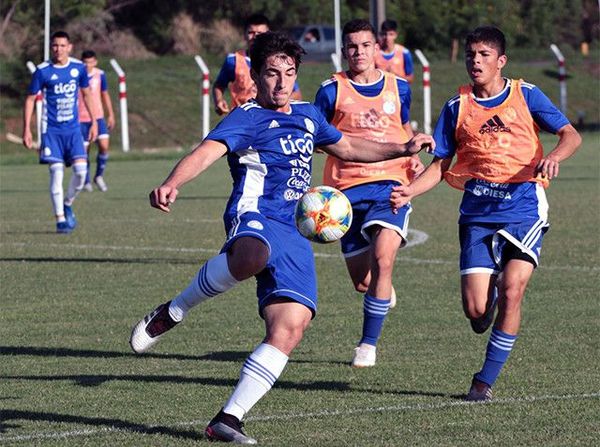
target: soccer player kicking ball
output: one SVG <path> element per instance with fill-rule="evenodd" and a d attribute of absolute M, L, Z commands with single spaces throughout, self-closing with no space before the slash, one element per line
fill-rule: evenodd
<path fill-rule="evenodd" d="M 392 283 L 393 268 L 398 250 L 406 243 L 411 205 L 407 204 L 394 214 L 388 204 L 393 185 L 407 184 L 424 168 L 418 156 L 369 164 L 345 161 L 329 156 L 326 160 L 323 183 L 343 191 L 353 206 L 353 221 L 350 229 L 340 241 L 349 274 L 356 290 L 364 294 L 362 337 L 355 348 L 351 365 L 358 368 L 375 366 L 376 360 L 376 348 L 388 311 L 395 303 L 395 293 Z M 375 68 L 375 56 L 377 49 L 375 30 L 367 20 L 355 19 L 345 24 L 342 32 L 343 54 L 348 63 L 348 71 L 334 74 L 332 78 L 324 82 L 316 95 L 315 104 L 331 124 L 347 136 L 360 137 L 373 141 L 403 143 L 413 136 L 409 115 L 411 96 L 408 82 L 394 75 Z"/>
<path fill-rule="evenodd" d="M 442 110 L 433 136 L 437 144 L 432 162 L 421 176 L 409 185 L 395 188 L 390 198 L 393 208 L 397 209 L 415 197 L 426 192 L 444 179 L 453 187 L 464 190 L 459 221 L 461 292 L 464 311 L 475 333 L 484 333 L 494 320 L 496 305 L 498 312 L 488 343 L 483 367 L 474 376 L 466 400 L 483 401 L 492 399 L 492 388 L 516 341 L 521 319 L 521 304 L 526 287 L 539 260 L 543 236 L 548 228 L 548 205 L 544 191 L 550 180 L 558 175 L 560 163 L 572 155 L 581 143 L 581 138 L 566 118 L 537 87 L 522 80 L 504 78 L 501 71 L 507 62 L 504 34 L 496 27 L 487 26 L 476 29 L 466 37 L 465 62 L 471 84 L 460 87 L 458 95 L 448 101 Z M 559 143 L 545 156 L 538 135 L 538 127 L 557 134 Z M 456 154 L 457 162 L 450 168 L 451 160 Z"/>
<path fill-rule="evenodd" d="M 232 288 L 239 282 L 254 276 L 257 281 L 258 311 L 265 322 L 266 336 L 244 363 L 239 380 L 231 396 L 205 430 L 207 439 L 255 445 L 255 440 L 244 433 L 241 422 L 245 415 L 271 388 L 282 372 L 292 351 L 301 340 L 317 309 L 317 287 L 313 253 L 309 241 L 301 236 L 294 225 L 294 210 L 297 200 L 310 186 L 312 154 L 316 145 L 328 153 L 347 160 L 374 161 L 417 153 L 423 145 L 433 144 L 433 138 L 419 134 L 405 144 L 382 144 L 344 137 L 338 130 L 328 124 L 318 110 L 310 103 L 289 101 L 303 52 L 301 47 L 283 35 L 268 32 L 257 37 L 251 51 L 253 78 L 257 86 L 257 97 L 235 109 L 189 154 L 180 161 L 162 184 L 150 193 L 151 206 L 168 213 L 177 196 L 179 188 L 196 177 L 222 156 L 226 155 L 233 179 L 233 190 L 227 205 L 224 221 L 228 237 L 220 254 L 207 261 L 184 291 L 172 300 L 159 306 L 136 325 L 131 334 L 130 345 L 137 354 L 147 351 L 169 330 L 181 321 L 193 307 Z M 360 145 L 368 151 L 354 149 Z"/>
<path fill-rule="evenodd" d="M 94 116 L 91 104 L 88 77 L 85 67 L 80 61 L 69 57 L 72 47 L 69 36 L 65 31 L 57 31 L 51 37 L 51 60 L 39 64 L 33 75 L 24 105 L 23 122 L 23 145 L 30 150 L 33 146 L 32 135 L 30 127 L 37 92 L 42 90 L 44 96 L 45 112 L 43 116 L 41 146 L 39 150 L 39 163 L 49 165 L 50 183 L 50 196 L 56 220 L 56 233 L 71 233 L 77 224 L 72 208 L 73 200 L 83 188 L 87 171 L 87 155 L 80 129 L 78 117 L 78 90 L 83 93 L 83 100 L 90 116 Z M 65 166 L 72 166 L 73 174 L 64 199 L 63 180 Z M 94 119 L 87 135 L 90 141 L 95 140 L 98 127 Z"/>

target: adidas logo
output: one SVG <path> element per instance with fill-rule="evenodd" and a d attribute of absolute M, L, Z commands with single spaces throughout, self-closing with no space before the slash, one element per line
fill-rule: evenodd
<path fill-rule="evenodd" d="M 498 115 L 494 115 L 491 119 L 487 120 L 481 127 L 479 131 L 480 134 L 500 132 L 511 132 L 510 128 L 505 126 L 505 125 Z"/>
<path fill-rule="evenodd" d="M 280 127 L 279 123 L 275 120 L 272 120 L 269 126 L 268 127 L 269 129 L 276 128 Z"/>
<path fill-rule="evenodd" d="M 59 77 L 55 74 L 52 74 L 51 78 L 49 79 L 53 80 L 57 80 L 58 78 Z"/>
<path fill-rule="evenodd" d="M 350 96 L 346 97 L 342 103 L 343 105 L 354 104 L 355 102 Z"/>

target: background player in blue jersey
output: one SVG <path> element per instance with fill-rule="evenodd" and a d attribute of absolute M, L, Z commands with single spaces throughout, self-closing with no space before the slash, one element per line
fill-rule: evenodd
<path fill-rule="evenodd" d="M 498 313 L 490 337 L 482 370 L 474 375 L 466 400 L 491 400 L 493 386 L 516 340 L 521 320 L 521 305 L 526 287 L 539 260 L 543 235 L 549 226 L 547 218 L 548 206 L 544 190 L 550 180 L 558 175 L 560 163 L 572 155 L 581 143 L 580 136 L 567 119 L 536 86 L 519 80 L 513 80 L 502 77 L 502 69 L 507 61 L 504 35 L 498 28 L 481 26 L 468 35 L 465 47 L 465 63 L 472 84 L 461 87 L 458 96 L 449 100 L 442 109 L 434 134 L 437 145 L 433 161 L 419 178 L 409 185 L 396 188 L 391 197 L 392 207 L 398 207 L 432 188 L 444 178 L 450 185 L 464 190 L 459 219 L 461 290 L 464 311 L 475 333 L 484 333 L 494 320 L 494 313 L 497 303 Z M 558 135 L 558 144 L 545 156 L 538 137 L 538 127 Z M 451 161 L 456 154 L 457 162 L 450 168 Z"/>
<path fill-rule="evenodd" d="M 392 281 L 394 263 L 399 249 L 406 241 L 409 217 L 412 210 L 409 204 L 402 208 L 402 212 L 394 214 L 389 206 L 389 196 L 393 185 L 406 184 L 424 168 L 418 156 L 408 159 L 388 161 L 368 166 L 343 162 L 329 157 L 325 165 L 324 183 L 342 190 L 348 197 L 353 207 L 353 221 L 350 229 L 341 240 L 341 247 L 349 274 L 356 290 L 363 293 L 363 318 L 362 335 L 354 351 L 351 367 L 370 367 L 376 364 L 376 345 L 381 333 L 389 309 L 395 305 L 396 296 Z M 360 136 L 373 141 L 406 141 L 413 135 L 409 113 L 411 102 L 410 86 L 406 80 L 376 68 L 374 57 L 377 47 L 375 30 L 367 20 L 355 19 L 345 24 L 342 32 L 343 54 L 348 63 L 348 70 L 324 82 L 316 94 L 315 105 L 330 123 L 334 125 L 346 135 Z"/>
<path fill-rule="evenodd" d="M 233 189 L 224 214 L 224 222 L 228 237 L 220 253 L 205 263 L 187 288 L 171 301 L 161 305 L 139 322 L 133 329 L 129 345 L 138 353 L 149 350 L 164 333 L 181 321 L 194 306 L 233 287 L 239 282 L 252 277 L 256 277 L 259 313 L 265 322 L 266 336 L 245 362 L 237 385 L 228 401 L 207 427 L 205 433 L 209 439 L 250 444 L 257 442 L 243 432 L 240 421 L 259 399 L 268 392 L 284 369 L 290 354 L 300 341 L 317 309 L 317 288 L 313 253 L 309 242 L 300 235 L 294 224 L 294 208 L 299 197 L 308 189 L 311 179 L 312 154 L 316 145 L 342 159 L 374 161 L 417 153 L 424 144 L 434 143 L 430 136 L 417 135 L 409 143 L 384 145 L 363 140 L 350 140 L 329 124 L 315 107 L 305 102 L 289 102 L 303 50 L 299 45 L 280 34 L 264 33 L 257 37 L 252 50 L 252 75 L 257 87 L 257 98 L 235 109 L 188 155 L 181 160 L 163 183 L 149 194 L 151 205 L 167 213 L 175 201 L 180 187 L 200 174 L 221 157 L 226 155 L 233 180 Z M 367 151 L 354 150 L 355 143 L 367 147 Z"/>
<path fill-rule="evenodd" d="M 216 112 L 220 115 L 229 113 L 231 109 L 244 103 L 248 100 L 255 97 L 256 93 L 256 88 L 250 74 L 250 61 L 249 52 L 255 37 L 270 30 L 270 23 L 268 18 L 262 14 L 254 14 L 246 19 L 244 26 L 244 38 L 246 42 L 247 49 L 228 54 L 212 87 L 212 94 Z M 301 100 L 301 93 L 298 84 L 295 83 L 292 95 L 292 99 Z M 228 104 L 224 96 L 224 92 L 229 88 L 231 99 L 231 104 Z"/>
<path fill-rule="evenodd" d="M 42 120 L 42 135 L 39 156 L 40 163 L 49 165 L 50 181 L 50 196 L 56 220 L 57 233 L 70 233 L 76 227 L 76 220 L 71 207 L 76 196 L 83 188 L 87 170 L 87 155 L 79 126 L 78 111 L 78 90 L 82 91 L 85 104 L 91 116 L 93 116 L 87 73 L 84 65 L 79 61 L 69 57 L 72 47 L 68 33 L 59 30 L 51 36 L 51 60 L 39 65 L 33 75 L 25 102 L 23 118 L 23 144 L 29 149 L 33 148 L 32 134 L 30 128 L 36 95 L 41 89 L 44 97 L 44 114 Z M 72 165 L 73 172 L 65 198 L 63 184 L 64 168 Z M 97 124 L 94 120 L 89 132 L 89 139 L 93 141 L 97 135 Z"/>

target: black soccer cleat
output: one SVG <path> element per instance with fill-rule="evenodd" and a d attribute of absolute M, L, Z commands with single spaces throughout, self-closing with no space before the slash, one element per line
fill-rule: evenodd
<path fill-rule="evenodd" d="M 237 444 L 253 445 L 258 444 L 256 440 L 246 435 L 246 434 L 243 428 L 243 423 L 234 416 L 226 413 L 225 414 L 222 408 L 217 415 L 211 420 L 205 430 L 205 435 L 208 440 L 214 441 L 229 442 Z"/>

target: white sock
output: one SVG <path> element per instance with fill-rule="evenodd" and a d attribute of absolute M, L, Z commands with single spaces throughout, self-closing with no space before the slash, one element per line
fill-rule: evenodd
<path fill-rule="evenodd" d="M 169 315 L 176 321 L 181 321 L 193 307 L 208 299 L 226 291 L 230 289 L 239 283 L 231 274 L 228 267 L 226 253 L 222 253 L 208 260 L 199 271 L 186 289 L 173 299 L 169 307 Z"/>
<path fill-rule="evenodd" d="M 271 388 L 282 372 L 288 361 L 289 357 L 273 346 L 262 342 L 247 359 L 241 371 L 240 379 L 233 392 L 223 409 L 225 413 L 233 415 L 241 421 L 245 415 Z"/>
<path fill-rule="evenodd" d="M 68 188 L 65 203 L 70 206 L 73 202 L 75 198 L 79 193 L 83 189 L 87 172 L 87 163 L 77 163 L 72 165 L 72 174 L 70 182 Z"/>
<path fill-rule="evenodd" d="M 64 200 L 63 184 L 64 172 L 64 165 L 61 163 L 54 163 L 49 165 L 49 189 L 52 206 L 55 216 L 62 216 L 57 219 L 60 223 L 65 221 L 63 204 Z"/>

